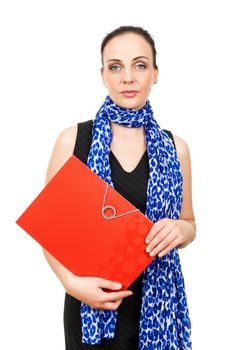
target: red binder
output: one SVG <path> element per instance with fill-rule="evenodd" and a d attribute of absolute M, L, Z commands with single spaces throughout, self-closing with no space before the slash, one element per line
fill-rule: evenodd
<path fill-rule="evenodd" d="M 122 283 L 122 290 L 126 290 L 129 286 L 153 259 L 145 250 L 145 238 L 154 223 L 111 186 L 96 174 L 76 156 L 72 155 L 47 184 L 17 220 L 16 223 L 30 235 L 68 269 L 78 276 L 92 276 L 99 277 Z"/>

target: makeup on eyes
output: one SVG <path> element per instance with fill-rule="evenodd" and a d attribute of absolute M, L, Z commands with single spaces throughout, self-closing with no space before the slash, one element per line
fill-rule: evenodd
<path fill-rule="evenodd" d="M 111 70 L 113 67 L 118 67 L 122 65 L 120 64 L 111 64 L 107 67 Z M 143 66 L 145 69 L 147 67 L 145 63 L 141 62 L 139 64 L 139 62 L 135 65 Z"/>

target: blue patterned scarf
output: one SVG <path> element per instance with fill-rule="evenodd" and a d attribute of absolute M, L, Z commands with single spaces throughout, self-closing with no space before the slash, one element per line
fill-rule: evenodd
<path fill-rule="evenodd" d="M 126 127 L 144 127 L 145 131 L 150 173 L 148 182 L 145 215 L 154 222 L 164 218 L 178 219 L 182 205 L 182 176 L 180 163 L 175 149 L 171 139 L 165 131 L 161 129 L 154 117 L 152 108 L 148 99 L 143 108 L 136 110 L 122 107 L 114 103 L 108 94 L 93 120 L 92 141 L 87 161 L 87 166 L 114 188 L 111 176 L 111 171 L 109 160 L 110 145 L 112 140 L 112 132 L 110 121 Z M 191 340 L 191 327 L 183 277 L 179 257 L 178 248 L 175 248 L 162 257 L 156 256 L 143 272 L 142 289 L 142 299 L 139 330 L 139 350 L 188 350 L 192 349 Z M 85 303 L 81 303 L 82 333 L 82 342 L 89 344 L 100 344 L 102 338 L 114 338 L 118 310 L 93 309 Z"/>

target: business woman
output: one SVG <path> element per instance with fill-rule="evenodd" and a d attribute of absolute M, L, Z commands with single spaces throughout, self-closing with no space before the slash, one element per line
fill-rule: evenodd
<path fill-rule="evenodd" d="M 101 44 L 101 77 L 106 89 L 106 94 L 95 116 L 91 119 L 66 128 L 58 136 L 51 155 L 46 176 L 46 184 L 50 180 L 71 155 L 75 155 L 99 176 L 112 186 L 150 219 L 154 222 L 150 232 L 145 234 L 145 252 L 155 258 L 129 287 L 127 291 L 116 291 L 121 287 L 118 282 L 96 277 L 83 277 L 74 275 L 43 248 L 45 257 L 65 289 L 64 317 L 64 327 L 66 350 L 93 349 L 132 349 L 188 350 L 192 349 L 191 338 L 191 325 L 184 282 L 179 257 L 179 249 L 184 248 L 195 239 L 196 227 L 192 203 L 191 172 L 190 152 L 187 143 L 169 130 L 162 129 L 148 98 L 151 89 L 158 80 L 158 67 L 156 63 L 156 52 L 154 40 L 143 27 L 121 26 L 106 35 Z M 112 289 L 110 293 L 104 292 L 103 288 Z"/>

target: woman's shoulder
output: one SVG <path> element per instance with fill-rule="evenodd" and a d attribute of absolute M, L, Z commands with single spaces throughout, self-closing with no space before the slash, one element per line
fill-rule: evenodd
<path fill-rule="evenodd" d="M 58 143 L 62 146 L 66 148 L 70 148 L 74 147 L 74 144 L 77 136 L 78 128 L 78 124 L 75 125 L 67 127 L 60 132 L 57 137 L 56 143 Z"/>
<path fill-rule="evenodd" d="M 70 126 L 62 130 L 58 135 L 55 142 L 52 152 L 50 156 L 49 162 L 46 175 L 46 184 L 49 181 L 69 158 L 73 153 L 74 148 L 77 135 L 78 127 L 77 125 L 73 126 Z"/>
<path fill-rule="evenodd" d="M 189 152 L 189 148 L 187 143 L 184 139 L 177 135 L 173 134 L 172 133 L 173 137 L 176 147 L 177 153 L 180 159 L 181 158 L 185 158 Z"/>
<path fill-rule="evenodd" d="M 178 136 L 173 134 L 174 141 L 176 145 L 176 149 L 178 158 L 180 162 L 182 170 L 183 178 L 185 178 L 185 177 L 189 179 L 191 176 L 191 157 L 189 148 L 187 142 L 182 138 Z"/>
<path fill-rule="evenodd" d="M 64 153 L 72 155 L 75 146 L 78 130 L 78 123 L 77 125 L 69 126 L 64 129 L 62 129 L 58 135 L 55 143 L 57 148 L 58 149 L 63 151 Z"/>
<path fill-rule="evenodd" d="M 91 138 L 91 133 L 93 121 L 92 119 L 79 122 L 76 125 L 70 126 L 62 130 L 59 134 L 57 138 L 56 143 L 58 146 L 58 148 L 62 149 L 71 154 L 73 154 L 74 150 L 77 146 L 78 133 L 82 134 L 85 138 L 90 136 Z"/>

